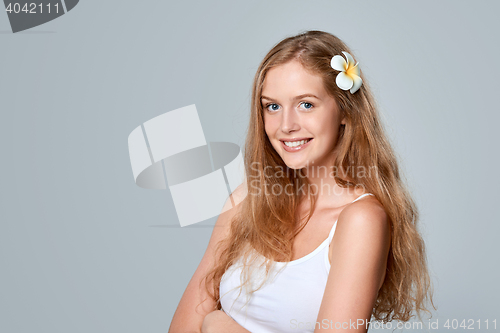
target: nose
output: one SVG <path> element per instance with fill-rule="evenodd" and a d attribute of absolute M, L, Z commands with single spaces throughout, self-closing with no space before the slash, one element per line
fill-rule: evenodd
<path fill-rule="evenodd" d="M 287 134 L 300 129 L 299 121 L 299 117 L 292 108 L 284 108 L 283 113 L 282 111 L 281 128 L 282 132 L 287 133 Z"/>

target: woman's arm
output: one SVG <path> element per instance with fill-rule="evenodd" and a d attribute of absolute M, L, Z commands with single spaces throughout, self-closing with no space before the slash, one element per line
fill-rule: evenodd
<path fill-rule="evenodd" d="M 390 228 L 386 212 L 376 199 L 369 200 L 365 199 L 357 202 L 344 209 L 339 217 L 335 233 L 332 242 L 332 258 L 330 271 L 317 320 L 322 327 L 317 329 L 313 332 L 367 332 L 371 316 L 378 292 L 384 280 L 391 239 Z"/>
<path fill-rule="evenodd" d="M 205 318 L 202 327 L 201 333 L 246 333 L 251 332 L 244 328 L 235 321 L 223 311 L 217 310 L 208 314 Z"/>
<path fill-rule="evenodd" d="M 215 310 L 215 303 L 209 296 L 205 288 L 205 283 L 203 282 L 200 288 L 200 282 L 204 277 L 215 265 L 215 248 L 218 242 L 222 240 L 229 235 L 230 227 L 230 221 L 239 207 L 232 208 L 231 200 L 228 198 L 222 211 L 227 210 L 219 216 L 215 225 L 206 251 L 200 263 L 188 285 L 183 295 L 175 312 L 169 329 L 169 333 L 200 333 L 205 316 Z M 236 206 L 243 200 L 246 195 L 246 187 L 244 182 L 233 192 L 232 196 Z"/>

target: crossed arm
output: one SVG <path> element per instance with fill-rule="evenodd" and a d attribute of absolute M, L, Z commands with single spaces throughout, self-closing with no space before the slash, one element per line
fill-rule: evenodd
<path fill-rule="evenodd" d="M 340 215 L 332 242 L 332 258 L 330 271 L 317 320 L 315 333 L 328 332 L 367 332 L 369 321 L 378 292 L 384 280 L 391 237 L 390 228 L 385 211 L 377 201 L 365 199 L 357 202 L 344 209 Z M 171 333 L 184 332 L 210 333 L 239 332 L 249 332 L 222 311 L 213 311 L 214 303 L 209 299 L 203 302 L 201 312 L 193 310 L 201 299 L 207 296 L 206 291 L 197 287 L 201 278 L 214 263 L 214 247 L 217 242 L 227 236 L 228 230 L 228 222 L 231 215 L 226 212 L 219 217 L 215 227 L 206 252 L 198 268 L 190 281 L 175 313 L 169 331 Z"/>
<path fill-rule="evenodd" d="M 189 333 L 232 332 L 236 333 L 241 332 L 249 332 L 222 311 L 214 311 L 215 307 L 215 302 L 211 299 L 206 291 L 203 278 L 216 263 L 216 245 L 222 240 L 228 236 L 230 231 L 230 220 L 237 211 L 239 203 L 243 200 L 247 193 L 246 184 L 242 183 L 232 194 L 232 200 L 228 199 L 215 225 L 206 251 L 198 267 L 190 280 L 175 312 L 169 329 L 169 333 Z M 232 205 L 233 200 L 237 206 L 231 209 Z"/>

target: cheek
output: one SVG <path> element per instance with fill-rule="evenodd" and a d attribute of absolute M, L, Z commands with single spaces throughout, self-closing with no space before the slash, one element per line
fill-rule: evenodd
<path fill-rule="evenodd" d="M 317 133 L 321 133 L 322 140 L 327 144 L 336 144 L 336 143 L 338 139 L 339 129 L 340 128 L 335 125 L 331 119 L 329 119 L 320 124 L 322 125 L 321 126 L 317 126 L 316 129 Z"/>
<path fill-rule="evenodd" d="M 276 130 L 276 122 L 271 119 L 264 117 L 264 127 L 265 131 L 268 136 L 272 136 L 275 134 Z"/>

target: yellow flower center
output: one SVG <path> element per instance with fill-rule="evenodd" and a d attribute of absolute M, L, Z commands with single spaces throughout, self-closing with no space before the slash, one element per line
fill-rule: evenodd
<path fill-rule="evenodd" d="M 346 71 L 346 73 L 347 75 L 353 77 L 351 76 L 356 75 L 356 70 L 354 69 L 354 65 L 353 67 L 350 63 L 349 66 Z"/>

